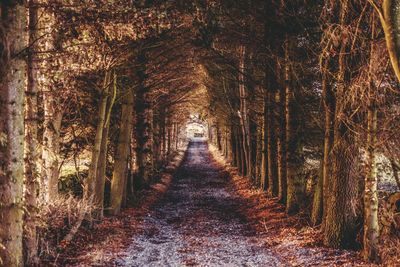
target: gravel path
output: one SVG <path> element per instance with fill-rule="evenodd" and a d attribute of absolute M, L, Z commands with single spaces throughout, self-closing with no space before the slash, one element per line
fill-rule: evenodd
<path fill-rule="evenodd" d="M 175 175 L 170 189 L 159 203 L 149 211 L 137 235 L 133 237 L 132 244 L 114 264 L 118 266 L 269 266 L 285 266 L 276 255 L 267 249 L 263 237 L 252 228 L 247 220 L 240 212 L 240 207 L 246 203 L 228 190 L 229 176 L 212 158 L 205 142 L 192 142 L 189 146 L 186 157 Z"/>

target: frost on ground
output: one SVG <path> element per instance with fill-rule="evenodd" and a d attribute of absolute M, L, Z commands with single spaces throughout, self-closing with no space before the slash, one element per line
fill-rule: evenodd
<path fill-rule="evenodd" d="M 246 217 L 241 212 L 241 208 L 245 204 L 242 199 L 227 189 L 229 182 L 229 176 L 221 167 L 213 161 L 205 142 L 193 142 L 189 147 L 185 160 L 175 175 L 173 184 L 162 200 L 150 210 L 140 227 L 138 233 L 132 237 L 132 243 L 113 263 L 118 266 L 281 266 L 285 265 L 278 256 L 268 249 L 263 235 L 256 231 Z"/>

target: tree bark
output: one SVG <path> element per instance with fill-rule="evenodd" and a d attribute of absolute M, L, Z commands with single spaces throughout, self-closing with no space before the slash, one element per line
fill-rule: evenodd
<path fill-rule="evenodd" d="M 262 155 L 261 178 L 260 186 L 262 190 L 267 190 L 268 186 L 268 176 L 269 170 L 268 165 L 269 167 L 268 160 L 268 139 L 269 141 L 268 134 L 269 130 L 268 129 L 268 100 L 267 96 L 265 96 L 263 102 L 264 100 L 263 115 L 263 136 Z M 267 94 L 267 92 L 264 93 Z"/>
<path fill-rule="evenodd" d="M 280 74 L 278 80 L 282 81 L 282 75 L 284 78 L 283 87 L 281 81 L 279 88 L 279 93 L 278 114 L 277 118 L 278 122 L 278 127 L 277 149 L 278 157 L 277 161 L 278 177 L 278 201 L 284 204 L 286 203 L 287 195 L 287 180 L 286 157 L 286 121 L 285 112 L 286 90 L 289 85 L 290 69 L 288 65 L 285 65 L 284 71 L 284 75 L 281 74 L 281 69 L 279 69 L 279 62 L 277 62 L 276 72 Z"/>
<path fill-rule="evenodd" d="M 316 189 L 314 195 L 313 203 L 312 220 L 312 225 L 317 225 L 323 222 L 326 215 L 326 203 L 329 196 L 329 185 L 330 173 L 330 162 L 329 160 L 334 136 L 333 133 L 333 122 L 335 110 L 335 97 L 328 79 L 329 65 L 329 59 L 323 59 L 321 67 L 322 77 L 322 92 L 324 111 L 325 116 L 324 133 L 323 158 L 322 159 L 322 171 L 321 175 L 319 175 Z"/>
<path fill-rule="evenodd" d="M 365 180 L 364 205 L 364 237 L 363 241 L 364 247 L 364 258 L 369 261 L 378 262 L 379 258 L 378 248 L 379 242 L 378 198 L 377 184 L 378 182 L 378 171 L 376 163 L 376 154 L 377 132 L 377 109 L 373 102 L 368 106 L 368 116 L 367 149 L 366 166 L 367 170 Z"/>
<path fill-rule="evenodd" d="M 46 10 L 40 13 L 41 19 L 38 27 L 42 29 L 40 33 L 43 37 L 44 45 L 43 57 L 44 68 L 41 72 L 43 83 L 42 89 L 44 110 L 44 128 L 42 144 L 42 159 L 41 182 L 41 199 L 46 202 L 50 200 L 54 200 L 58 195 L 59 164 L 60 142 L 60 130 L 63 113 L 59 102 L 59 98 L 52 82 L 52 74 L 54 74 L 54 67 L 52 63 L 52 54 L 55 49 L 54 45 L 55 39 L 54 27 L 55 21 L 54 14 Z M 43 0 L 40 4 L 47 4 L 48 0 Z"/>
<path fill-rule="evenodd" d="M 244 162 L 246 166 L 246 171 L 243 175 L 251 178 L 252 174 L 251 163 L 251 153 L 250 148 L 251 150 L 250 139 L 250 130 L 248 110 L 247 103 L 247 98 L 248 96 L 246 90 L 244 72 L 245 74 L 245 64 L 246 50 L 245 46 L 241 45 L 239 49 L 239 53 L 240 53 L 239 57 L 240 61 L 239 66 L 239 86 L 240 108 L 240 113 L 239 111 L 242 134 L 242 140 L 243 144 L 242 145 L 244 153 Z"/>
<path fill-rule="evenodd" d="M 95 188 L 93 198 L 93 203 L 96 208 L 93 214 L 94 218 L 99 220 L 103 218 L 104 201 L 105 185 L 106 178 L 107 156 L 109 135 L 109 131 L 112 109 L 114 105 L 116 97 L 117 91 L 117 76 L 114 71 L 113 80 L 113 86 L 112 95 L 108 102 L 102 134 L 99 157 L 97 167 L 95 183 Z"/>
<path fill-rule="evenodd" d="M 375 93 L 376 87 L 374 83 L 373 67 L 374 61 L 374 54 L 375 50 L 374 43 L 372 40 L 370 55 L 369 70 L 368 99 L 367 123 L 366 162 L 366 171 L 364 193 L 364 235 L 363 239 L 364 251 L 364 259 L 371 262 L 379 263 L 379 231 L 378 208 L 379 201 L 378 198 L 378 179 L 377 156 L 376 146 L 377 142 L 378 120 L 378 110 L 375 98 L 376 98 Z M 372 34 L 371 39 L 375 40 L 374 16 L 372 19 Z"/>
<path fill-rule="evenodd" d="M 38 265 L 39 261 L 37 253 L 38 248 L 37 244 L 36 221 L 38 200 L 39 180 L 39 168 L 38 164 L 39 160 L 38 123 L 38 86 L 37 82 L 38 76 L 37 74 L 36 53 L 37 52 L 35 43 L 37 36 L 37 8 L 34 0 L 29 0 L 29 43 L 30 49 L 28 55 L 28 74 L 26 95 L 25 116 L 25 162 L 24 166 L 25 172 L 25 203 L 26 207 L 24 233 L 25 263 L 30 266 L 34 266 Z"/>
<path fill-rule="evenodd" d="M 22 51 L 27 47 L 28 38 L 26 30 L 27 20 L 26 4 L 25 1 L 19 1 L 12 4 L 2 4 L 2 15 L 1 19 L 6 27 L 6 37 L 9 44 L 9 48 L 10 57 L 6 71 L 6 76 L 1 78 L 1 112 L 3 115 L 0 136 L 0 167 L 0 215 L 1 221 L 0 242 L 4 247 L 4 249 L 0 248 L 0 258 L 4 266 L 23 266 L 23 246 L 22 242 L 23 224 L 23 192 L 24 164 L 24 108 L 25 92 L 27 84 L 27 65 Z"/>
<path fill-rule="evenodd" d="M 273 87 L 276 85 L 273 83 L 271 83 L 267 93 L 268 121 L 267 126 L 268 124 L 268 131 L 267 135 L 268 149 L 267 151 L 268 155 L 268 191 L 269 195 L 273 196 L 277 196 L 278 192 L 278 180 L 277 157 L 277 142 L 275 130 L 275 120 L 276 118 L 274 113 L 276 108 L 275 99 L 275 90 Z"/>
<path fill-rule="evenodd" d="M 331 160 L 331 180 L 329 183 L 329 198 L 326 204 L 326 216 L 324 224 L 324 244 L 328 246 L 336 248 L 353 246 L 356 236 L 356 215 L 353 206 L 353 201 L 357 189 L 356 182 L 352 174 L 352 170 L 357 154 L 357 148 L 355 147 L 354 136 L 344 120 L 348 117 L 349 110 L 344 99 L 346 94 L 346 86 L 348 86 L 348 67 L 346 63 L 347 57 L 348 44 L 346 40 L 342 40 L 338 62 L 339 69 L 337 75 L 336 101 L 334 119 L 334 140 L 332 145 Z M 340 25 L 345 28 L 347 20 L 349 5 L 348 0 L 341 2 Z"/>
<path fill-rule="evenodd" d="M 286 111 L 286 146 L 287 148 L 286 153 L 287 175 L 287 189 L 286 210 L 288 214 L 294 214 L 298 212 L 304 199 L 304 180 L 302 176 L 302 167 L 304 160 L 302 153 L 303 145 L 302 147 L 301 124 L 301 119 L 297 102 L 299 102 L 299 95 L 295 90 L 291 78 L 292 69 L 290 64 L 291 42 L 290 38 L 287 35 L 285 43 L 285 73 L 286 95 L 285 107 Z"/>
<path fill-rule="evenodd" d="M 136 120 L 137 148 L 138 168 L 139 166 L 138 174 L 141 187 L 148 186 L 151 182 L 154 170 L 153 153 L 153 136 L 152 132 L 153 127 L 152 122 L 152 102 L 150 89 L 146 84 L 147 75 L 146 71 L 147 57 L 146 52 L 142 47 L 137 57 L 137 62 L 139 66 L 136 73 L 139 85 L 136 94 L 136 101 L 135 105 L 136 111 Z M 171 140 L 173 133 L 169 133 L 168 151 L 171 152 L 172 140 Z"/>
<path fill-rule="evenodd" d="M 132 89 L 127 89 L 127 95 L 126 100 L 123 102 L 121 120 L 120 131 L 118 139 L 117 149 L 115 158 L 113 175 L 111 185 L 111 201 L 110 213 L 115 215 L 119 214 L 121 207 L 122 199 L 122 195 L 124 188 L 126 177 L 126 173 L 130 142 L 133 125 L 133 110 L 134 98 L 133 94 Z"/>
<path fill-rule="evenodd" d="M 89 168 L 89 172 L 85 187 L 84 197 L 88 200 L 94 201 L 94 197 L 96 185 L 97 173 L 100 155 L 104 128 L 106 122 L 107 104 L 109 93 L 110 71 L 106 71 L 105 74 L 103 86 L 101 93 L 101 96 L 99 104 L 99 110 L 98 119 L 95 138 L 92 150 L 91 163 Z"/>

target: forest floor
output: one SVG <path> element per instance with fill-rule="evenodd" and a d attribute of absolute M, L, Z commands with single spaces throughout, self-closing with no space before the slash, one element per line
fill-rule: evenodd
<path fill-rule="evenodd" d="M 75 243 L 76 248 L 60 256 L 59 264 L 71 266 L 367 266 L 360 259 L 358 252 L 330 249 L 321 247 L 318 230 L 307 226 L 304 216 L 287 217 L 282 206 L 265 196 L 263 192 L 253 189 L 248 179 L 238 176 L 233 168 L 228 167 L 215 150 L 209 148 L 206 142 L 191 142 L 181 165 L 177 168 L 177 162 L 170 168 L 170 173 L 163 178 L 143 200 L 146 205 L 141 205 L 136 208 L 126 209 L 121 216 L 108 218 L 93 230 L 78 237 Z"/>

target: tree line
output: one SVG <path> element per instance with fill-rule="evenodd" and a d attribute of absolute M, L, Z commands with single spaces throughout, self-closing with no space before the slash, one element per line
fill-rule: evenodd
<path fill-rule="evenodd" d="M 224 1 L 90 1 L 26 0 L 1 2 L 0 49 L 1 60 L 0 183 L 0 259 L 4 266 L 38 266 L 42 248 L 38 242 L 38 213 L 62 195 L 62 171 L 69 161 L 74 164 L 79 198 L 92 208 L 82 216 L 98 222 L 106 213 L 115 215 L 154 182 L 163 165 L 185 141 L 184 128 L 191 114 L 196 114 L 209 130 L 208 137 L 234 166 L 256 186 L 284 205 L 289 216 L 305 211 L 313 225 L 320 226 L 325 246 L 337 248 L 353 247 L 362 240 L 365 259 L 379 262 L 380 226 L 378 192 L 379 159 L 383 157 L 389 160 L 396 178 L 398 169 L 398 72 L 397 2 L 386 0 L 382 3 L 361 0 L 323 1 L 228 0 Z M 79 162 L 82 155 L 86 155 L 86 168 Z"/>

